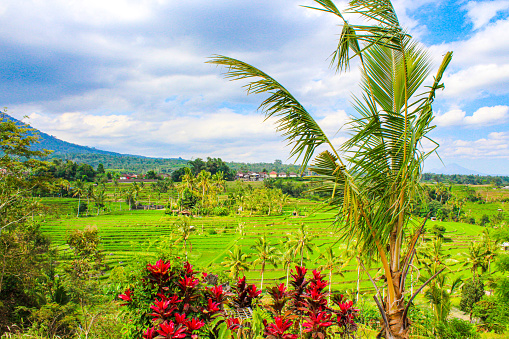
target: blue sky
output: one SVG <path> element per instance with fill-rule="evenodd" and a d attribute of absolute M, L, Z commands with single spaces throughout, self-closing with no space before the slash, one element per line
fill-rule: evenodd
<path fill-rule="evenodd" d="M 298 6 L 313 5 L 313 0 L 188 0 L 95 0 L 79 1 L 57 0 L 3 0 L 0 5 L 0 102 L 15 118 L 29 117 L 27 121 L 35 127 L 64 140 L 111 151 L 161 157 L 220 157 L 224 160 L 249 162 L 282 160 L 288 163 L 289 148 L 270 122 L 264 122 L 256 108 L 264 97 L 246 96 L 239 83 L 223 80 L 220 69 L 204 63 L 212 54 L 227 55 L 248 62 L 270 74 L 291 91 L 339 145 L 347 136 L 343 126 L 354 112 L 350 106 L 351 95 L 358 92 L 359 70 L 354 66 L 348 73 L 336 74 L 328 68 L 328 57 L 335 47 L 341 29 L 333 16 Z M 445 164 L 455 163 L 482 173 L 509 174 L 509 14 L 509 0 L 479 1 L 400 0 L 394 2 L 400 20 L 412 35 L 428 47 L 437 67 L 445 51 L 454 50 L 453 60 L 444 79 L 446 89 L 438 94 L 434 107 L 437 127 L 430 136 L 440 144 L 439 154 Z M 429 169 L 442 166 L 438 157 L 431 157 L 424 166 Z M 347 2 L 337 1 L 338 8 L 344 8 Z"/>

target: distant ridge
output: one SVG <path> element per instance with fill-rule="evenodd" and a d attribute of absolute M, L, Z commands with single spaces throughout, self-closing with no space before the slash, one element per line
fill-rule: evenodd
<path fill-rule="evenodd" d="M 457 164 L 453 163 L 454 164 L 449 164 L 441 168 L 437 168 L 426 171 L 424 172 L 430 173 L 437 174 L 454 175 L 452 174 L 463 175 L 475 175 L 486 176 L 486 174 L 482 173 L 469 169 L 468 169 Z"/>
<path fill-rule="evenodd" d="M 45 149 L 54 151 L 50 156 L 72 154 L 96 154 L 114 156 L 145 157 L 137 155 L 123 154 L 115 152 L 101 150 L 93 147 L 84 146 L 64 141 L 57 138 L 34 128 L 30 126 L 39 136 L 39 143 L 33 145 L 32 150 L 41 150 Z M 3 114 L 3 118 L 7 120 L 13 121 L 17 124 L 27 126 L 27 124 L 12 117 L 7 114 Z"/>
<path fill-rule="evenodd" d="M 54 151 L 45 159 L 49 160 L 54 159 L 68 160 L 80 163 L 86 163 L 96 168 L 100 163 L 107 169 L 119 170 L 125 172 L 130 172 L 143 173 L 149 170 L 155 170 L 160 173 L 169 173 L 181 167 L 186 166 L 189 160 L 178 158 L 161 158 L 149 157 L 138 155 L 125 154 L 97 149 L 92 147 L 84 146 L 64 141 L 50 135 L 30 126 L 33 130 L 33 132 L 39 135 L 39 143 L 32 146 L 33 150 L 40 150 L 44 149 Z M 270 171 L 274 169 L 274 164 L 268 163 L 253 163 L 227 162 L 227 164 L 233 171 L 262 171 L 262 169 Z M 298 172 L 300 165 L 281 164 L 277 171 Z M 0 113 L 0 117 L 12 121 L 21 126 L 25 126 L 29 125 L 10 116 L 4 113 Z"/>

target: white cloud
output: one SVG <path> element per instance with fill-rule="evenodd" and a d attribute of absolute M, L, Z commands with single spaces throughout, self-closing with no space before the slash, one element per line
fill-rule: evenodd
<path fill-rule="evenodd" d="M 509 64 L 481 64 L 466 68 L 454 73 L 446 75 L 444 79 L 445 91 L 439 93 L 440 96 L 451 98 L 467 98 L 471 100 L 477 97 L 485 96 L 489 93 L 500 94 L 509 94 Z"/>
<path fill-rule="evenodd" d="M 483 107 L 474 112 L 471 116 L 466 116 L 465 112 L 459 109 L 454 109 L 442 114 L 436 114 L 434 121 L 440 127 L 456 126 L 460 125 L 479 128 L 497 124 L 501 124 L 507 121 L 509 116 L 509 106 L 497 105 L 499 106 Z"/>
<path fill-rule="evenodd" d="M 189 158 L 196 157 L 219 156 L 225 159 L 249 161 L 259 161 L 266 160 L 267 155 L 283 158 L 289 154 L 281 137 L 276 134 L 273 124 L 274 118 L 264 122 L 262 114 L 242 115 L 228 109 L 222 109 L 211 113 L 198 112 L 194 115 L 178 116 L 162 121 L 143 120 L 124 115 L 92 115 L 80 112 L 71 112 L 53 116 L 35 112 L 29 115 L 29 123 L 34 127 L 63 140 L 70 142 L 123 153 L 140 154 L 149 156 L 176 157 L 180 156 Z"/>
<path fill-rule="evenodd" d="M 509 159 L 509 133 L 505 132 L 497 132 L 491 133 L 486 137 L 475 140 L 443 140 L 439 151 L 440 157 L 452 159 L 457 158 L 457 157 L 471 159 Z M 493 173 L 493 170 L 487 172 Z M 507 168 L 503 171 L 507 172 Z"/>
<path fill-rule="evenodd" d="M 286 158 L 288 151 L 282 138 L 275 136 L 273 125 L 260 123 L 263 117 L 253 112 L 264 96 L 246 96 L 241 86 L 246 82 L 230 82 L 222 78 L 217 67 L 203 63 L 213 53 L 228 55 L 252 64 L 271 75 L 293 93 L 298 100 L 311 111 L 336 146 L 346 139 L 338 130 L 348 119 L 348 98 L 359 90 L 360 72 L 354 63 L 349 71 L 336 76 L 328 67 L 330 53 L 337 47 L 340 21 L 334 16 L 297 6 L 314 4 L 312 0 L 260 1 L 202 0 L 183 1 L 165 0 L 92 0 L 88 1 L 62 0 L 4 0 L 0 6 L 0 17 L 10 22 L 0 26 L 0 41 L 16 52 L 10 61 L 29 60 L 16 64 L 5 62 L 9 69 L 18 69 L 30 74 L 18 90 L 4 94 L 5 99 L 22 93 L 24 98 L 2 103 L 21 115 L 39 112 L 31 117 L 34 125 L 65 140 L 115 151 L 160 156 L 229 156 L 233 160 Z M 485 107 L 470 115 L 465 102 L 494 94 L 505 95 L 509 92 L 509 39 L 504 38 L 509 29 L 509 20 L 493 20 L 503 1 L 495 0 L 486 5 L 477 2 L 468 4 L 472 9 L 471 18 L 478 29 L 466 40 L 432 47 L 431 55 L 439 55 L 448 50 L 454 50 L 454 58 L 444 79 L 446 90 L 438 94 L 451 107 L 463 107 L 436 116 L 438 126 L 486 126 L 507 120 L 507 106 Z M 419 8 L 436 0 L 393 0 L 400 20 L 414 37 L 430 33 L 413 15 Z M 38 97 L 38 88 L 49 88 L 47 96 Z M 336 1 L 343 9 L 347 0 Z M 61 71 L 61 76 L 52 78 L 54 71 Z M 24 77 L 13 72 L 12 78 Z"/>
<path fill-rule="evenodd" d="M 473 28 L 476 30 L 481 28 L 490 22 L 492 18 L 496 16 L 498 12 L 503 11 L 509 11 L 509 1 L 505 0 L 500 1 L 494 0 L 496 1 L 470 1 L 466 4 L 467 14 L 470 20 L 473 24 Z"/>

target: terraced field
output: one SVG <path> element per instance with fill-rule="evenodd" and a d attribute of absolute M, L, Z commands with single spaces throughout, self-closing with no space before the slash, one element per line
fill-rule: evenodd
<path fill-rule="evenodd" d="M 312 268 L 321 265 L 316 260 L 318 252 L 337 241 L 336 230 L 331 226 L 332 212 L 311 213 L 320 206 L 314 202 L 302 200 L 290 200 L 282 216 L 241 216 L 219 217 L 199 217 L 193 218 L 194 231 L 191 235 L 188 246 L 192 248 L 189 254 L 189 261 L 201 267 L 206 267 L 215 272 L 229 269 L 221 266 L 228 251 L 237 243 L 244 252 L 253 255 L 249 260 L 254 260 L 255 254 L 251 247 L 259 236 L 265 234 L 271 244 L 279 246 L 286 236 L 295 232 L 303 222 L 309 231 L 318 237 L 314 242 L 318 249 L 309 260 L 305 259 L 305 265 Z M 64 251 L 68 248 L 64 241 L 71 230 L 92 226 L 98 228 L 102 241 L 102 248 L 109 266 L 127 265 L 129 261 L 146 257 L 153 258 L 158 252 L 171 249 L 175 253 L 184 254 L 182 243 L 176 244 L 177 236 L 171 232 L 171 226 L 176 218 L 164 214 L 164 211 L 128 211 L 126 207 L 104 214 L 77 218 L 71 213 L 64 212 L 76 203 L 76 199 L 46 199 L 49 206 L 62 203 L 64 210 L 60 217 L 48 216 L 42 225 L 42 229 L 52 240 L 55 246 Z M 480 238 L 483 228 L 479 226 L 456 223 L 438 222 L 447 228 L 445 236 L 449 241 L 444 245 L 452 255 L 452 262 L 448 264 L 453 269 L 460 269 L 464 256 L 470 243 Z M 352 261 L 342 272 L 343 278 L 336 272 L 333 276 L 332 289 L 342 291 L 355 289 L 358 269 L 356 261 Z M 286 281 L 286 273 L 281 264 L 277 268 L 267 265 L 264 280 L 269 284 Z M 372 291 L 372 286 L 367 276 L 361 272 L 361 293 Z M 259 280 L 261 267 L 253 267 L 246 275 L 248 279 L 254 282 Z M 291 214 L 296 206 L 305 216 L 296 217 Z M 237 231 L 238 223 L 245 223 L 243 237 Z M 376 276 L 377 266 L 375 262 L 370 272 Z"/>

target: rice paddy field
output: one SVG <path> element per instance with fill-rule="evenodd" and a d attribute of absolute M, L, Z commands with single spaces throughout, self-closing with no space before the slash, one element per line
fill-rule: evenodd
<path fill-rule="evenodd" d="M 243 252 L 251 255 L 248 261 L 256 260 L 256 254 L 252 248 L 257 238 L 265 234 L 269 243 L 282 249 L 284 240 L 304 224 L 309 232 L 316 236 L 314 252 L 304 259 L 304 265 L 310 268 L 316 268 L 324 263 L 317 259 L 319 253 L 332 244 L 339 244 L 337 230 L 331 225 L 334 215 L 333 211 L 328 212 L 320 211 L 320 204 L 315 201 L 290 199 L 282 214 L 278 216 L 255 216 L 193 217 L 191 223 L 194 229 L 188 242 L 189 262 L 212 272 L 227 272 L 228 268 L 221 264 L 234 245 L 241 247 Z M 107 202 L 109 212 L 96 215 L 93 208 L 88 215 L 77 218 L 74 211 L 77 205 L 77 198 L 44 198 L 43 202 L 51 211 L 42 223 L 42 229 L 51 239 L 55 247 L 65 252 L 68 248 L 65 242 L 67 236 L 72 230 L 93 227 L 98 229 L 102 243 L 102 248 L 108 267 L 125 266 L 131 261 L 152 258 L 160 251 L 170 251 L 184 257 L 183 243 L 177 241 L 178 237 L 171 229 L 176 217 L 165 214 L 164 210 L 137 210 L 129 211 L 125 202 Z M 427 229 L 437 223 L 445 227 L 446 252 L 452 255 L 449 266 L 452 270 L 457 270 L 456 275 L 469 276 L 468 268 L 462 266 L 469 244 L 480 239 L 484 227 L 461 223 L 428 221 Z M 352 259 L 341 272 L 334 272 L 332 278 L 332 289 L 342 291 L 355 290 L 358 276 L 358 263 Z M 272 285 L 277 282 L 286 282 L 286 271 L 280 263 L 277 268 L 267 264 L 263 285 Z M 360 293 L 368 293 L 374 290 L 366 274 L 360 269 Z M 260 282 L 260 266 L 255 266 L 245 273 L 248 280 L 252 282 Z M 376 277 L 379 263 L 372 262 L 369 274 Z M 238 231 L 239 222 L 244 225 L 243 236 Z M 292 216 L 295 209 L 299 210 L 300 216 Z M 348 248 L 347 243 L 341 248 Z M 338 249 L 335 254 L 341 255 Z M 425 236 L 421 242 L 427 241 Z M 300 261 L 300 257 L 295 260 Z"/>

